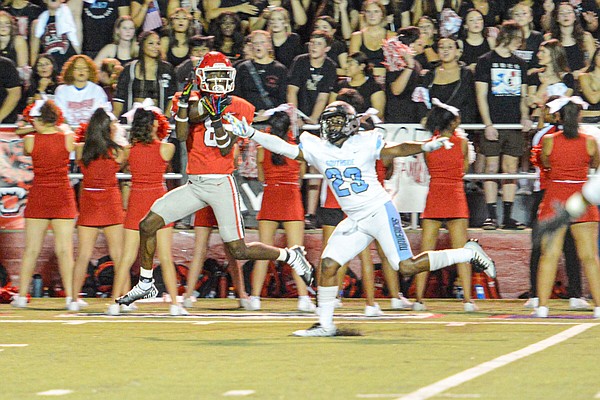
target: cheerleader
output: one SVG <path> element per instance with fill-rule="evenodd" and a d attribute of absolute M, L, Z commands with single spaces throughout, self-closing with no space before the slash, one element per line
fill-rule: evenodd
<path fill-rule="evenodd" d="M 102 108 L 98 108 L 93 114 L 88 125 L 83 124 L 78 130 L 78 137 L 83 137 L 84 143 L 77 143 L 75 147 L 77 159 L 84 176 L 79 200 L 78 237 L 78 255 L 76 260 L 73 278 L 74 298 L 78 295 L 84 283 L 88 264 L 93 252 L 98 234 L 101 228 L 106 238 L 110 256 L 114 264 L 114 271 L 120 271 L 123 245 L 123 230 L 124 214 L 120 189 L 116 175 L 126 160 L 126 153 L 124 148 L 115 142 L 115 135 L 118 130 L 116 118 Z M 82 300 L 71 302 L 69 308 L 72 312 L 87 304 Z"/>
<path fill-rule="evenodd" d="M 68 309 L 74 296 L 72 281 L 73 273 L 73 234 L 77 212 L 74 193 L 68 178 L 69 153 L 74 150 L 73 135 L 65 132 L 58 127 L 63 121 L 62 113 L 53 101 L 38 100 L 23 111 L 24 119 L 33 124 L 33 128 L 19 128 L 17 134 L 28 134 L 24 139 L 24 153 L 32 158 L 34 177 L 28 196 L 27 206 L 24 213 L 25 221 L 25 248 L 22 260 L 19 295 L 15 296 L 11 304 L 16 307 L 23 308 L 27 306 L 27 292 L 48 227 L 52 227 L 55 240 L 55 251 L 58 261 L 62 282 L 66 292 L 66 304 Z"/>

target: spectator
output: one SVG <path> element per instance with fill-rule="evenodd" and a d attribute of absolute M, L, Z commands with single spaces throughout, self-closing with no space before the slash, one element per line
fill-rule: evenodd
<path fill-rule="evenodd" d="M 169 17 L 169 24 L 166 30 L 167 34 L 161 38 L 161 45 L 162 57 L 167 61 L 175 68 L 188 59 L 191 49 L 188 42 L 194 33 L 192 23 L 192 16 L 190 12 L 183 8 L 177 8 L 173 14 Z"/>
<path fill-rule="evenodd" d="M 116 120 L 102 108 L 96 108 L 89 121 L 89 126 L 82 128 L 85 142 L 76 144 L 76 157 L 79 162 L 84 177 L 79 202 L 79 216 L 77 221 L 78 231 L 78 252 L 73 275 L 73 302 L 69 304 L 69 310 L 76 311 L 87 304 L 77 299 L 85 280 L 88 264 L 91 258 L 100 228 L 107 240 L 109 254 L 114 264 L 114 270 L 119 271 L 121 264 L 124 234 L 123 229 L 124 216 L 121 195 L 116 175 L 126 161 L 127 154 L 121 146 L 116 143 L 113 136 L 117 129 Z"/>
<path fill-rule="evenodd" d="M 560 41 L 566 52 L 568 65 L 574 76 L 577 80 L 580 73 L 584 72 L 589 64 L 589 57 L 594 54 L 595 46 L 592 35 L 588 32 L 584 31 L 579 20 L 576 15 L 574 7 L 570 3 L 562 2 L 555 9 L 553 14 L 555 18 L 551 21 L 549 34 L 545 34 L 547 39 L 554 38 Z"/>
<path fill-rule="evenodd" d="M 0 11 L 0 55 L 13 61 L 21 73 L 22 78 L 29 77 L 22 74 L 24 73 L 23 68 L 29 66 L 28 59 L 29 55 L 27 41 L 21 36 L 17 32 L 16 20 L 9 14 L 5 11 Z M 24 81 L 28 81 L 30 79 L 23 79 Z"/>
<path fill-rule="evenodd" d="M 591 64 L 585 73 L 582 73 L 579 78 L 582 96 L 585 101 L 589 103 L 588 109 L 582 111 L 583 122 L 588 123 L 596 123 L 600 122 L 600 49 L 596 49 L 591 60 Z"/>
<path fill-rule="evenodd" d="M 113 96 L 116 90 L 116 86 L 121 72 L 123 71 L 123 67 L 120 62 L 116 59 L 112 58 L 107 58 L 102 61 L 99 72 L 99 82 L 107 95 L 108 101 L 112 103 Z"/>
<path fill-rule="evenodd" d="M 461 114 L 461 121 L 464 123 L 473 123 L 477 122 L 477 107 L 475 99 L 475 85 L 472 71 L 466 66 L 459 64 L 458 59 L 460 53 L 457 41 L 450 37 L 446 38 L 440 38 L 438 42 L 438 50 L 441 63 L 435 68 L 427 73 L 422 79 L 422 85 L 428 89 L 429 99 L 438 98 L 441 102 L 455 107 L 459 109 Z"/>
<path fill-rule="evenodd" d="M 40 6 L 27 0 L 13 0 L 4 2 L 7 5 L 3 8 L 10 14 L 16 18 L 16 22 L 18 34 L 22 36 L 27 40 L 30 38 L 30 27 L 34 20 L 38 19 L 43 10 Z"/>
<path fill-rule="evenodd" d="M 277 7 L 281 7 L 285 9 L 291 17 L 294 30 L 304 26 L 307 22 L 307 18 L 306 9 L 308 8 L 309 2 L 305 0 L 260 0 L 257 4 L 261 10 L 257 15 L 249 18 L 249 30 L 252 31 L 265 29 L 271 11 Z"/>
<path fill-rule="evenodd" d="M 353 32 L 350 41 L 349 52 L 354 53 L 360 51 L 366 55 L 368 60 L 373 66 L 373 74 L 376 80 L 381 80 L 385 75 L 385 68 L 382 64 L 384 60 L 382 45 L 383 41 L 394 36 L 394 32 L 389 31 L 381 25 L 386 18 L 385 9 L 377 0 L 367 0 L 363 5 L 363 12 L 365 20 L 364 28 L 357 32 Z"/>
<path fill-rule="evenodd" d="M 500 18 L 502 13 L 499 3 L 494 0 L 463 0 L 458 11 L 458 15 L 464 20 L 470 9 L 476 9 L 480 11 L 483 17 L 484 27 L 494 27 L 500 22 Z"/>
<path fill-rule="evenodd" d="M 406 54 L 406 67 L 398 71 L 388 71 L 385 78 L 386 84 L 386 96 L 385 121 L 388 123 L 419 123 L 417 103 L 412 101 L 412 94 L 417 86 L 420 78 L 421 67 L 412 54 Z M 398 40 L 416 53 L 418 48 L 422 48 L 422 41 L 420 38 L 420 30 L 416 27 L 401 28 L 398 32 Z"/>
<path fill-rule="evenodd" d="M 259 114 L 263 111 L 286 102 L 287 78 L 288 71 L 284 66 L 273 58 L 273 52 L 272 43 L 270 35 L 267 31 L 257 30 L 249 34 L 251 42 L 254 56 L 253 60 L 247 60 L 242 62 L 236 66 L 237 72 L 236 77 L 235 94 L 245 99 L 254 105 Z"/>
<path fill-rule="evenodd" d="M 33 67 L 32 73 L 31 82 L 25 94 L 27 98 L 27 104 L 29 104 L 36 100 L 42 99 L 42 96 L 47 96 L 53 99 L 55 91 L 58 86 L 58 77 L 59 75 L 58 68 L 52 56 L 48 54 L 41 54 Z"/>
<path fill-rule="evenodd" d="M 330 35 L 333 39 L 331 47 L 327 55 L 336 65 L 337 76 L 344 76 L 348 54 L 348 48 L 345 41 L 342 37 L 338 28 L 338 25 L 332 17 L 325 15 L 318 17 L 314 24 L 315 30 L 320 30 Z"/>
<path fill-rule="evenodd" d="M 579 132 L 580 109 L 582 100 L 578 99 L 577 103 L 562 98 L 548 104 L 550 112 L 559 107 L 560 119 L 564 130 L 547 136 L 542 139 L 542 149 L 541 160 L 544 167 L 550 169 L 549 175 L 550 181 L 540 207 L 538 218 L 543 221 L 553 216 L 555 202 L 565 203 L 572 194 L 580 192 L 587 179 L 589 168 L 598 168 L 600 161 L 598 146 L 594 138 Z M 558 260 L 562 252 L 565 235 L 567 228 L 572 233 L 580 260 L 584 268 L 595 305 L 594 318 L 600 317 L 600 267 L 598 259 L 598 224 L 600 218 L 597 206 L 588 205 L 584 214 L 568 226 L 564 226 L 543 242 L 537 282 L 538 288 L 539 306 L 536 311 L 536 316 L 544 318 L 548 316 L 548 303 L 555 280 Z"/>
<path fill-rule="evenodd" d="M 4 57 L 0 57 L 0 71 L 3 71 L 0 75 L 0 123 L 14 123 L 17 118 L 17 107 L 22 94 L 19 75 L 18 71 L 13 62 L 9 59 Z"/>
<path fill-rule="evenodd" d="M 106 45 L 99 52 L 95 59 L 96 64 L 100 65 L 105 58 L 113 58 L 118 60 L 123 66 L 138 56 L 139 51 L 139 47 L 135 39 L 135 26 L 131 16 L 124 16 L 118 18 L 114 26 L 113 37 L 113 42 Z"/>
<path fill-rule="evenodd" d="M 100 1 L 99 0 L 69 0 L 68 5 L 73 15 L 77 29 L 78 39 L 82 46 L 82 52 L 93 60 L 103 48 L 113 42 L 113 33 L 115 24 L 119 18 L 130 14 L 130 2 L 126 0 Z"/>
<path fill-rule="evenodd" d="M 303 45 L 299 35 L 292 32 L 292 28 L 288 13 L 284 8 L 278 7 L 271 11 L 267 22 L 267 26 L 273 41 L 275 52 L 275 59 L 281 63 L 287 68 L 291 68 L 293 62 L 296 56 L 302 54 Z"/>
<path fill-rule="evenodd" d="M 540 45 L 544 40 L 543 36 L 540 32 L 533 30 L 533 15 L 532 8 L 524 2 L 520 2 L 513 7 L 510 12 L 513 19 L 521 26 L 524 36 L 525 43 L 524 48 L 516 50 L 514 54 L 520 57 L 527 62 L 528 74 L 532 73 L 532 69 L 537 67 L 538 65 L 537 53 Z"/>
<path fill-rule="evenodd" d="M 66 294 L 66 306 L 68 307 L 73 297 L 72 285 L 73 269 L 73 234 L 77 210 L 74 193 L 68 178 L 68 166 L 69 154 L 74 148 L 72 135 L 64 132 L 58 128 L 62 116 L 59 108 L 51 101 L 47 101 L 40 107 L 32 108 L 30 114 L 34 130 L 28 129 L 22 133 L 32 133 L 24 138 L 24 154 L 31 155 L 32 159 L 34 178 L 28 194 L 28 199 L 24 214 L 25 220 L 25 249 L 21 265 L 19 294 L 11 304 L 16 307 L 23 308 L 27 306 L 27 293 L 48 227 L 52 227 L 55 244 L 55 250 L 63 284 Z"/>
<path fill-rule="evenodd" d="M 168 63 L 160 59 L 159 35 L 152 31 L 142 32 L 139 37 L 140 55 L 137 59 L 127 64 L 120 76 L 113 102 L 114 113 L 118 118 L 123 113 L 131 109 L 134 102 L 142 102 L 147 98 L 153 99 L 155 105 L 165 112 L 166 116 L 170 115 L 171 102 L 176 90 L 173 67 Z"/>
<path fill-rule="evenodd" d="M 96 109 L 100 107 L 110 106 L 107 96 L 103 89 L 98 84 L 98 71 L 96 66 L 92 60 L 87 56 L 83 55 L 75 55 L 65 64 L 62 70 L 60 78 L 63 83 L 56 89 L 55 96 L 56 103 L 64 113 L 66 122 L 71 125 L 77 125 L 81 123 L 87 123 Z"/>
<path fill-rule="evenodd" d="M 174 12 L 174 11 L 180 4 L 179 0 L 132 0 L 130 5 L 131 9 L 131 15 L 135 24 L 136 28 L 141 28 L 142 32 L 153 31 L 159 32 L 163 26 L 163 18 L 165 19 Z"/>
<path fill-rule="evenodd" d="M 595 1 L 591 0 L 582 0 L 580 1 L 570 3 L 573 7 L 577 19 L 582 25 L 587 32 L 598 32 L 598 7 Z M 543 14 L 541 17 L 541 24 L 544 31 L 550 31 L 552 28 L 552 23 L 556 21 L 556 11 L 561 2 L 562 1 L 550 0 L 543 0 Z"/>
<path fill-rule="evenodd" d="M 521 27 L 513 20 L 502 23 L 497 41 L 497 47 L 480 58 L 477 63 L 475 75 L 477 103 L 482 121 L 485 125 L 485 131 L 481 141 L 480 151 L 486 157 L 485 172 L 489 174 L 499 173 L 499 169 L 504 173 L 517 173 L 518 163 L 525 147 L 523 132 L 528 132 L 531 126 L 526 100 L 527 88 L 527 79 L 526 62 L 511 53 L 523 44 L 523 35 Z M 523 229 L 524 225 L 511 217 L 516 189 L 514 181 L 504 179 L 502 188 L 504 229 Z M 498 182 L 490 180 L 483 182 L 488 216 L 483 225 L 483 229 L 492 230 L 498 228 L 496 208 L 498 193 Z M 522 130 L 497 130 L 493 125 L 500 123 L 517 123 L 520 121 L 523 126 Z M 500 168 L 500 155 L 502 155 L 502 167 Z"/>
<path fill-rule="evenodd" d="M 178 90 L 182 90 L 191 75 L 195 80 L 194 68 L 202 57 L 209 52 L 213 50 L 213 36 L 203 36 L 197 35 L 190 38 L 188 44 L 190 48 L 190 57 L 179 65 L 175 70 L 176 81 Z"/>
<path fill-rule="evenodd" d="M 318 20 L 325 16 L 331 17 L 338 27 L 339 25 L 342 39 L 346 41 L 350 39 L 353 32 L 359 28 L 360 16 L 359 11 L 353 7 L 353 2 L 346 0 L 337 0 L 333 1 L 325 0 L 321 0 L 320 4 L 317 6 L 316 15 Z M 314 29 L 321 29 L 315 23 Z"/>
<path fill-rule="evenodd" d="M 80 53 L 81 45 L 78 37 L 77 28 L 70 10 L 61 0 L 44 0 L 48 10 L 41 13 L 38 19 L 33 22 L 31 27 L 30 50 L 30 63 L 35 64 L 39 53 L 47 53 L 53 56 L 59 68 L 61 68 L 71 56 Z"/>
<path fill-rule="evenodd" d="M 258 176 L 259 181 L 263 182 L 264 189 L 261 207 L 257 217 L 260 242 L 273 246 L 277 228 L 281 222 L 285 231 L 287 246 L 303 245 L 304 237 L 304 211 L 299 183 L 305 170 L 305 164 L 284 157 L 259 147 L 257 156 Z M 293 134 L 289 115 L 284 111 L 277 111 L 268 119 L 269 133 L 289 142 L 294 142 Z M 269 261 L 257 260 L 254 265 L 252 280 L 252 295 L 250 299 L 250 306 L 253 311 L 261 308 L 260 295 L 264 283 Z M 294 271 L 293 276 L 298 292 L 297 310 L 304 312 L 314 312 L 316 307 L 311 301 L 304 281 Z M 280 202 L 283 198 L 287 199 L 285 203 Z"/>
<path fill-rule="evenodd" d="M 461 52 L 460 61 L 464 63 L 474 72 L 477 61 L 481 56 L 487 53 L 495 48 L 497 28 L 491 28 L 486 30 L 488 33 L 493 31 L 494 35 L 484 35 L 484 23 L 483 14 L 479 11 L 475 9 L 470 9 L 466 14 L 463 19 L 466 36 L 460 43 Z"/>
<path fill-rule="evenodd" d="M 440 61 L 437 52 L 437 37 L 438 31 L 436 25 L 432 19 L 427 16 L 422 16 L 418 22 L 418 27 L 421 33 L 424 49 L 422 58 L 421 60 L 418 56 L 417 59 L 426 70 L 431 70 L 436 62 Z"/>
<path fill-rule="evenodd" d="M 209 30 L 210 34 L 214 37 L 214 48 L 224 54 L 233 62 L 239 59 L 243 53 L 244 37 L 242 29 L 241 21 L 238 15 L 231 12 L 224 12 L 211 22 Z"/>
<path fill-rule="evenodd" d="M 402 27 L 407 27 L 418 23 L 422 16 L 426 16 L 433 20 L 439 21 L 441 20 L 440 15 L 443 9 L 448 8 L 458 12 L 461 2 L 460 0 L 444 0 L 443 2 L 432 0 L 426 0 L 420 1 L 408 0 L 401 6 L 402 18 Z"/>
<path fill-rule="evenodd" d="M 236 14 L 241 14 L 241 18 L 246 21 L 250 17 L 256 17 L 259 13 L 259 9 L 256 5 L 249 1 L 243 0 L 227 0 L 223 1 L 219 0 L 207 0 L 203 2 L 205 15 L 206 20 L 210 23 L 225 12 Z"/>
<path fill-rule="evenodd" d="M 357 52 L 350 55 L 347 65 L 346 74 L 350 80 L 342 80 L 337 83 L 334 90 L 329 98 L 329 103 L 335 101 L 340 90 L 344 88 L 351 88 L 357 90 L 362 97 L 363 101 L 363 107 L 357 107 L 356 110 L 359 113 L 363 113 L 369 108 L 374 107 L 378 112 L 379 118 L 383 118 L 386 98 L 385 93 L 380 85 L 374 80 L 371 67 L 365 54 L 361 52 Z"/>

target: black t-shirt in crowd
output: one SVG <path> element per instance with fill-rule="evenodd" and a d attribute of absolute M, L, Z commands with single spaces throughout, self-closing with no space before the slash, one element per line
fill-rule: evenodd
<path fill-rule="evenodd" d="M 0 75 L 0 105 L 4 104 L 7 97 L 7 89 L 19 87 L 21 81 L 19 77 L 19 74 L 14 63 L 9 59 L 5 57 L 0 57 L 0 71 L 3 71 Z M 16 122 L 17 111 L 16 106 L 1 123 L 12 123 Z"/>
<path fill-rule="evenodd" d="M 289 69 L 294 61 L 295 57 L 303 53 L 304 46 L 299 35 L 295 33 L 291 33 L 286 41 L 279 47 L 274 47 L 275 53 L 275 59 L 281 63 L 287 68 Z"/>
<path fill-rule="evenodd" d="M 402 71 L 386 72 L 386 96 L 385 119 L 385 123 L 419 123 L 419 115 L 418 104 L 412 101 L 412 94 L 418 85 L 421 67 L 417 63 L 415 70 L 411 71 L 411 76 L 403 92 L 398 95 L 394 95 L 391 88 L 392 83 L 399 77 Z"/>
<path fill-rule="evenodd" d="M 17 30 L 19 35 L 29 38 L 30 27 L 32 22 L 39 17 L 43 10 L 42 8 L 34 4 L 28 3 L 24 8 L 18 9 L 11 6 L 3 9 L 16 18 Z"/>
<path fill-rule="evenodd" d="M 522 85 L 527 85 L 527 67 L 525 61 L 519 57 L 514 55 L 507 57 L 502 57 L 495 51 L 491 51 L 478 59 L 475 74 L 475 81 L 488 83 L 488 93 L 487 97 L 491 121 L 497 123 L 518 123 L 521 117 L 520 104 L 522 93 Z"/>
<path fill-rule="evenodd" d="M 540 32 L 536 31 L 532 31 L 527 39 L 525 43 L 525 48 L 521 50 L 516 50 L 514 54 L 522 58 L 527 64 L 527 69 L 539 67 L 537 53 L 539 49 L 540 44 L 544 41 L 544 37 Z"/>
<path fill-rule="evenodd" d="M 287 84 L 299 87 L 298 96 L 298 109 L 310 117 L 319 93 L 331 93 L 337 77 L 335 63 L 327 57 L 321 67 L 315 68 L 311 66 L 309 54 L 303 54 L 296 57 L 290 70 Z"/>
<path fill-rule="evenodd" d="M 234 94 L 245 99 L 255 106 L 256 110 L 263 110 L 286 103 L 287 84 L 288 69 L 276 60 L 268 64 L 260 64 L 247 59 L 236 66 L 237 72 Z M 261 94 L 250 72 L 252 64 L 253 65 L 260 80 L 263 88 L 267 93 L 272 104 L 268 105 Z"/>
<path fill-rule="evenodd" d="M 348 53 L 348 47 L 344 41 L 334 39 L 331 46 L 329 51 L 326 55 L 336 64 L 336 68 L 340 68 L 339 59 L 339 55 L 344 53 Z M 306 43 L 304 47 L 304 53 L 308 53 L 308 43 Z"/>
<path fill-rule="evenodd" d="M 82 49 L 84 53 L 98 53 L 104 46 L 113 42 L 114 24 L 119 16 L 118 7 L 129 7 L 128 0 L 97 0 L 92 3 L 83 2 L 82 16 L 83 34 L 83 42 Z"/>
<path fill-rule="evenodd" d="M 364 101 L 364 109 L 357 109 L 356 111 L 360 113 L 364 112 L 372 106 L 371 101 L 371 96 L 375 93 L 384 90 L 372 77 L 367 77 L 367 80 L 360 86 L 351 86 L 348 80 L 345 79 L 337 81 L 334 91 L 337 93 L 343 88 L 350 88 L 358 91 L 359 94 L 363 97 Z"/>

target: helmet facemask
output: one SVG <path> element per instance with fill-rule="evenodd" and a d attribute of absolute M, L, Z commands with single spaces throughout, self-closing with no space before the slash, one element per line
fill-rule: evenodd
<path fill-rule="evenodd" d="M 328 141 L 333 144 L 344 138 L 352 135 L 357 132 L 360 125 L 360 122 L 356 115 L 348 112 L 344 107 L 338 105 L 334 107 L 327 107 L 324 111 L 320 118 L 320 131 L 321 138 Z"/>
<path fill-rule="evenodd" d="M 232 92 L 235 86 L 235 81 L 236 71 L 234 68 L 223 65 L 214 65 L 214 66 L 199 68 L 195 71 L 198 78 L 198 85 L 201 91 L 207 93 L 222 95 Z"/>

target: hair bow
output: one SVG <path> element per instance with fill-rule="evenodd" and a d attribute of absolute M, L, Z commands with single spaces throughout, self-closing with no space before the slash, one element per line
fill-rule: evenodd
<path fill-rule="evenodd" d="M 461 111 L 457 108 L 453 106 L 443 103 L 438 99 L 433 97 L 432 101 L 432 105 L 437 107 L 442 108 L 450 112 L 455 116 L 459 116 Z"/>
<path fill-rule="evenodd" d="M 589 108 L 589 104 L 583 100 L 580 96 L 574 96 L 566 97 L 568 96 L 563 96 L 548 103 L 547 102 L 547 106 L 551 115 L 557 112 L 568 103 L 570 102 L 578 105 L 585 109 Z"/>
<path fill-rule="evenodd" d="M 48 99 L 44 94 L 41 99 L 35 100 L 35 101 L 32 108 L 30 109 L 29 114 L 30 117 L 37 117 L 41 116 L 41 109 Z"/>
<path fill-rule="evenodd" d="M 126 120 L 128 124 L 132 123 L 134 115 L 137 109 L 141 108 L 147 111 L 152 111 L 161 115 L 163 115 L 163 111 L 159 108 L 154 105 L 154 101 L 150 98 L 145 98 L 142 103 L 137 102 L 133 103 L 132 108 L 126 113 L 122 115 Z"/>

